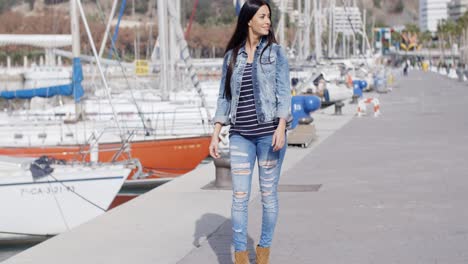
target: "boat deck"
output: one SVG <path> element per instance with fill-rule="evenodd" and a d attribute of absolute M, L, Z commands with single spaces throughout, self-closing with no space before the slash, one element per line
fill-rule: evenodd
<path fill-rule="evenodd" d="M 436 74 L 410 71 L 409 76 L 400 80 L 400 85 L 390 93 L 379 95 L 382 114 L 378 119 L 371 116 L 355 117 L 357 105 L 345 105 L 342 116 L 333 116 L 333 107 L 318 111 L 314 116 L 318 138 L 306 149 L 292 147 L 288 149 L 281 182 L 284 191 L 280 193 L 280 215 L 272 251 L 272 263 L 468 263 L 468 235 L 466 202 L 468 198 L 468 146 L 468 124 L 467 119 L 468 89 L 466 85 Z M 203 190 L 204 186 L 214 179 L 214 165 L 202 164 L 193 171 L 135 199 L 80 227 L 55 237 L 9 259 L 4 263 L 140 263 L 232 263 L 230 216 L 231 191 Z M 258 241 L 261 221 L 261 201 L 257 191 L 252 193 L 249 218 L 249 239 L 251 252 Z M 254 179 L 252 191 L 258 189 L 258 181 Z"/>

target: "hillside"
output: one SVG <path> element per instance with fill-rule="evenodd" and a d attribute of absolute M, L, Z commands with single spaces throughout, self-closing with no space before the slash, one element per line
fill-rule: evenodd
<path fill-rule="evenodd" d="M 394 26 L 410 24 L 418 24 L 419 0 L 359 0 L 359 5 L 362 7 L 366 7 L 368 11 L 368 18 L 372 19 L 373 16 L 377 25 L 389 25 Z M 372 23 L 369 20 L 368 23 Z"/>
<path fill-rule="evenodd" d="M 419 0 L 358 0 L 359 5 L 368 9 L 369 17 L 375 17 L 376 21 L 388 25 L 398 25 L 412 23 L 417 24 L 418 16 L 418 4 Z M 230 9 L 227 13 L 225 6 L 232 6 L 232 0 L 199 0 L 199 7 L 195 17 L 195 21 L 200 24 L 212 23 L 213 24 L 228 24 L 233 22 L 234 9 Z M 13 9 L 26 15 L 34 15 L 43 11 L 45 7 L 57 9 L 64 11 L 68 9 L 68 0 L 0 0 L 0 13 Z M 113 0 L 83 0 L 88 15 L 93 16 L 99 15 L 99 8 L 106 12 L 111 9 Z M 151 11 L 157 1 L 139 0 L 135 0 L 135 9 L 136 19 L 143 20 L 148 19 L 151 15 Z M 194 0 L 183 0 L 181 3 L 183 11 L 183 19 L 189 19 Z M 133 15 L 132 1 L 128 1 L 126 12 L 127 15 Z M 325 5 L 329 1 L 321 0 Z"/>
<path fill-rule="evenodd" d="M 410 23 L 417 24 L 418 18 L 418 4 L 419 0 L 358 0 L 359 7 L 365 7 L 368 11 L 369 24 L 374 19 L 378 25 L 404 25 Z M 232 0 L 199 0 L 198 10 L 195 16 L 195 20 L 198 24 L 207 25 L 232 24 L 235 18 L 232 6 Z M 67 12 L 69 5 L 68 0 L 0 0 L 0 14 L 9 11 L 16 11 L 27 16 L 33 16 L 43 13 L 47 10 L 60 11 Z M 127 1 L 127 7 L 125 11 L 125 19 L 130 20 L 147 21 L 154 18 L 156 14 L 155 6 L 157 1 L 139 0 L 135 0 L 135 14 L 133 11 L 132 1 Z M 102 16 L 101 11 L 105 14 L 109 14 L 113 0 L 82 0 L 88 16 L 96 18 Z M 194 0 L 181 0 L 182 10 L 182 21 L 186 22 L 190 17 Z M 328 0 L 322 0 L 325 7 Z M 339 5 L 340 0 L 336 1 Z"/>
<path fill-rule="evenodd" d="M 70 32 L 69 19 L 69 0 L 0 0 L 0 34 L 66 34 Z M 229 37 L 234 27 L 235 15 L 232 0 L 199 0 L 199 5 L 195 16 L 195 20 L 188 42 L 195 56 L 210 57 L 214 47 L 216 51 L 216 56 L 222 56 Z M 117 45 L 121 55 L 128 60 L 132 60 L 134 55 L 134 42 L 139 34 L 141 57 L 146 57 L 151 49 L 157 34 L 157 13 L 155 7 L 156 0 L 135 0 L 135 14 L 132 7 L 133 0 L 127 0 L 127 6 Z M 405 25 L 411 23 L 417 24 L 418 12 L 418 0 L 357 0 L 359 5 L 367 8 L 367 22 L 369 26 L 374 20 L 376 26 L 391 25 Z M 99 47 L 104 31 L 105 16 L 109 14 L 113 0 L 82 0 L 96 43 Z M 10 46 L 0 49 L 0 62 L 8 54 L 13 55 L 13 61 L 20 61 L 25 54 L 41 53 L 43 51 L 30 48 Z M 192 10 L 194 0 L 182 0 L 182 25 L 187 26 Z M 84 52 L 89 54 L 90 49 L 85 32 L 81 31 L 82 47 Z M 291 42 L 294 37 L 294 28 L 286 33 Z M 321 0 L 325 7 L 328 0 Z"/>
<path fill-rule="evenodd" d="M 9 11 L 15 11 L 27 16 L 36 16 L 48 11 L 57 12 L 68 12 L 69 8 L 69 0 L 0 0 L 0 15 Z M 195 21 L 200 24 L 229 24 L 233 22 L 235 18 L 234 8 L 232 8 L 232 0 L 199 0 L 197 11 L 195 14 Z M 153 18 L 157 15 L 156 7 L 156 0 L 134 0 L 135 6 L 132 5 L 133 0 L 128 0 L 126 6 L 124 20 L 131 20 L 145 21 Z M 108 15 L 111 9 L 114 0 L 82 0 L 83 6 L 88 17 L 98 17 L 103 14 Z M 182 16 L 182 21 L 189 20 L 192 10 L 194 0 L 181 0 Z M 226 7 L 229 7 L 228 11 Z"/>

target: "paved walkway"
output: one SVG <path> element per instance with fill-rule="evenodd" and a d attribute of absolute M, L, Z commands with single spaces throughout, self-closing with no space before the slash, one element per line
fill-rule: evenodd
<path fill-rule="evenodd" d="M 408 264 L 423 263 L 468 263 L 468 211 L 466 204 L 468 197 L 468 86 L 437 75 L 412 72 L 393 93 L 380 96 L 383 116 L 377 118 L 369 117 L 357 118 L 320 145 L 300 162 L 300 166 L 287 170 L 282 179 L 281 184 L 323 184 L 318 192 L 306 193 L 280 193 L 280 216 L 272 253 L 272 263 L 348 263 L 404 263 Z M 232 263 L 229 248 L 231 232 L 229 220 L 199 248 L 194 250 L 178 263 Z M 250 207 L 249 221 L 249 237 L 251 251 L 258 241 L 261 222 L 261 203 L 257 198 Z"/>
<path fill-rule="evenodd" d="M 369 117 L 355 118 L 349 123 L 354 109 L 346 105 L 344 117 L 332 117 L 326 111 L 315 115 L 320 138 L 311 149 L 290 148 L 285 164 L 285 171 L 280 184 L 322 184 L 318 192 L 281 192 L 280 197 L 280 215 L 272 251 L 272 264 L 279 263 L 361 264 L 366 263 L 447 263 L 454 264 L 468 263 L 468 211 L 465 204 L 468 199 L 468 122 L 466 107 L 468 103 L 468 86 L 432 73 L 412 72 L 392 93 L 380 96 L 382 116 L 378 118 Z M 203 165 L 193 172 L 140 197 L 83 226 L 49 240 L 11 259 L 7 263 L 231 263 L 231 231 L 229 217 L 230 191 L 199 191 L 212 177 L 213 167 Z M 259 238 L 261 206 L 258 194 L 251 199 L 249 221 L 249 239 L 252 251 Z"/>

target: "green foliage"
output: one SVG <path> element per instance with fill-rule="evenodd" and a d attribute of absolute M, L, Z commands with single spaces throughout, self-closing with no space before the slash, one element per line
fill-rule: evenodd
<path fill-rule="evenodd" d="M 373 3 L 375 7 L 380 8 L 381 8 L 381 0 L 373 0 Z"/>
<path fill-rule="evenodd" d="M 27 3 L 28 4 L 30 9 L 32 10 L 34 7 L 36 0 L 20 0 L 22 1 L 14 0 L 0 0 L 0 13 L 2 13 L 9 10 L 13 7 L 20 4 L 25 3 Z M 52 5 L 61 3 L 70 1 L 68 0 L 44 0 L 44 3 L 47 5 Z M 94 1 L 96 0 L 92 0 Z"/>
<path fill-rule="evenodd" d="M 38 60 L 40 56 L 44 56 L 44 54 L 45 54 L 43 50 L 35 49 L 20 49 L 22 50 L 10 51 L 8 52 L 4 51 L 0 51 L 0 61 L 5 62 L 8 56 L 9 57 L 10 57 L 12 65 L 22 65 L 24 56 L 27 56 L 29 60 Z"/>
<path fill-rule="evenodd" d="M 17 3 L 15 3 L 16 1 L 14 0 L 0 0 L 0 12 L 3 12 L 8 10 L 13 6 Z"/>
<path fill-rule="evenodd" d="M 49 5 L 60 4 L 58 3 L 68 2 L 68 0 L 45 0 L 45 2 L 44 0 L 45 4 Z"/>
<path fill-rule="evenodd" d="M 271 18 L 273 27 L 276 28 L 277 24 L 278 26 L 280 16 L 280 12 L 279 8 L 274 2 L 270 1 L 271 15 L 272 16 Z M 286 22 L 285 24 L 287 25 Z"/>
<path fill-rule="evenodd" d="M 391 33 L 391 37 L 392 41 L 399 42 L 403 41 L 402 40 L 402 37 L 400 33 L 401 32 L 394 31 Z"/>
<path fill-rule="evenodd" d="M 135 13 L 146 14 L 149 8 L 149 1 L 147 0 L 135 0 Z M 132 3 L 132 1 L 127 1 L 127 4 L 125 10 L 125 14 L 128 15 L 132 15 L 133 8 Z"/>
<path fill-rule="evenodd" d="M 202 25 L 223 25 L 235 23 L 236 19 L 235 9 L 233 5 L 232 0 L 219 0 L 215 1 L 211 0 L 199 0 L 198 6 L 195 15 L 195 22 L 196 22 Z M 189 19 L 193 7 L 193 3 L 187 6 L 186 15 L 187 19 Z"/>
<path fill-rule="evenodd" d="M 31 10 L 33 10 L 35 2 L 35 0 L 25 0 L 25 2 L 29 4 L 30 11 Z"/>
<path fill-rule="evenodd" d="M 376 22 L 375 25 L 375 27 L 379 28 L 380 27 L 388 27 L 388 26 L 384 21 L 379 18 Z"/>
<path fill-rule="evenodd" d="M 393 11 L 395 13 L 402 13 L 405 7 L 403 0 L 399 0 Z"/>
<path fill-rule="evenodd" d="M 411 24 L 409 24 L 405 25 L 405 31 L 413 33 L 419 33 L 420 31 L 419 25 L 418 27 L 416 24 L 409 23 Z"/>
<path fill-rule="evenodd" d="M 137 13 L 141 13 L 146 14 L 148 10 L 148 7 L 149 1 L 145 0 L 136 0 L 135 3 L 135 12 Z"/>
<path fill-rule="evenodd" d="M 200 0 L 198 4 L 197 11 L 195 14 L 195 21 L 202 25 L 207 23 L 207 21 L 210 16 L 210 6 L 211 8 L 210 2 L 212 1 L 206 0 Z"/>
<path fill-rule="evenodd" d="M 432 33 L 429 31 L 424 31 L 426 32 L 422 32 L 420 35 L 421 42 L 422 41 L 428 41 L 432 40 Z"/>

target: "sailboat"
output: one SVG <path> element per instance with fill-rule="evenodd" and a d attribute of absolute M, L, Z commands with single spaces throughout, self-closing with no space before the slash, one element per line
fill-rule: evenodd
<path fill-rule="evenodd" d="M 2 113 L 0 128 L 0 155 L 37 157 L 45 155 L 60 159 L 85 161 L 89 161 L 92 155 L 97 156 L 97 161 L 104 162 L 124 160 L 130 157 L 139 159 L 147 176 L 152 178 L 173 177 L 186 173 L 195 168 L 202 160 L 208 156 L 208 146 L 210 141 L 209 114 L 200 114 L 200 109 L 191 107 L 186 110 L 182 107 L 169 106 L 169 102 L 163 102 L 149 113 L 146 113 L 137 107 L 137 111 L 129 113 L 125 108 L 118 108 L 113 104 L 117 101 L 110 98 L 110 91 L 103 74 L 80 1 L 70 1 L 72 37 L 73 63 L 73 71 L 71 84 L 43 88 L 1 92 L 0 96 L 7 99 L 30 98 L 36 96 L 42 97 L 63 96 L 73 96 L 75 101 L 75 119 L 64 112 L 50 110 L 24 115 L 20 113 Z M 82 100 L 85 91 L 82 86 L 83 74 L 80 58 L 78 8 L 80 12 L 92 46 L 98 67 L 100 69 L 109 103 L 106 107 L 108 111 L 99 109 L 95 112 L 82 110 L 86 107 L 92 107 L 94 102 L 90 100 Z M 179 117 L 184 117 L 185 126 L 180 127 L 173 124 Z M 171 133 L 160 133 L 161 126 L 172 126 Z M 193 109 L 198 110 L 194 117 Z M 147 108 L 155 108 L 153 104 Z"/>
<path fill-rule="evenodd" d="M 109 164 L 95 163 L 68 163 L 44 157 L 38 159 L 30 158 L 14 158 L 0 155 L 0 199 L 5 202 L 0 203 L 0 209 L 2 216 L 0 223 L 0 240 L 40 239 L 69 230 L 106 212 L 125 181 L 135 166 L 131 161 L 127 162 Z"/>

